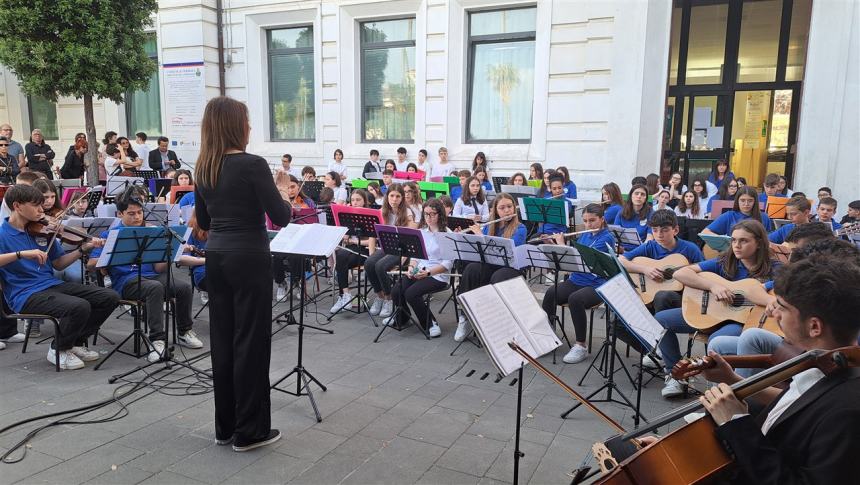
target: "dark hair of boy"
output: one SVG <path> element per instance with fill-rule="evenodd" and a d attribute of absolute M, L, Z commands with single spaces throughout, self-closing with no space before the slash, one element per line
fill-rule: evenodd
<path fill-rule="evenodd" d="M 460 170 L 457 174 L 458 177 L 469 177 L 473 174 L 468 170 L 464 169 L 465 170 Z"/>
<path fill-rule="evenodd" d="M 653 228 L 662 227 L 666 227 L 673 228 L 678 226 L 678 223 L 676 215 L 672 210 L 664 209 L 653 211 L 648 221 L 648 226 Z"/>
<path fill-rule="evenodd" d="M 805 196 L 801 196 L 793 195 L 786 204 L 786 205 L 794 208 L 801 212 L 810 210 L 811 206 L 808 200 Z"/>
<path fill-rule="evenodd" d="M 820 198 L 818 206 L 822 205 L 831 206 L 835 209 L 837 206 L 837 200 L 831 197 L 825 197 L 821 199 Z"/>
<path fill-rule="evenodd" d="M 375 156 L 373 155 L 379 156 L 379 151 L 376 149 L 371 149 L 369 153 L 370 156 Z"/>
<path fill-rule="evenodd" d="M 334 198 L 334 192 L 331 188 L 327 187 L 323 187 L 320 192 L 319 197 L 319 204 L 328 204 L 332 202 Z"/>
<path fill-rule="evenodd" d="M 387 169 L 382 172 L 384 176 L 385 175 L 393 176 L 394 171 L 390 169 Z"/>
<path fill-rule="evenodd" d="M 860 265 L 860 250 L 850 242 L 832 237 L 813 240 L 807 240 L 803 246 L 795 248 L 791 254 L 790 263 L 795 263 L 815 255 L 829 255 L 839 258 L 846 263 Z"/>
<path fill-rule="evenodd" d="M 849 208 L 855 210 L 860 210 L 860 200 L 855 200 L 851 202 L 848 205 Z"/>
<path fill-rule="evenodd" d="M 426 149 L 421 149 L 420 148 L 419 153 L 424 155 L 426 158 L 428 155 L 428 153 Z"/>
<path fill-rule="evenodd" d="M 292 162 L 293 157 L 288 153 L 284 153 L 286 154 L 282 155 L 282 159 L 286 159 L 288 162 Z"/>
<path fill-rule="evenodd" d="M 139 197 L 137 192 L 134 187 L 129 187 L 121 196 L 116 199 L 116 210 L 119 212 L 124 212 L 132 205 L 137 206 L 142 208 L 144 203 Z"/>
<path fill-rule="evenodd" d="M 28 172 L 21 172 L 17 175 L 15 179 L 17 184 L 24 185 L 32 185 L 32 183 L 41 178 L 40 174 L 38 172 L 30 171 Z"/>
<path fill-rule="evenodd" d="M 161 142 L 168 143 L 169 141 L 169 139 L 165 136 L 159 136 L 157 140 L 157 143 L 163 143 Z"/>
<path fill-rule="evenodd" d="M 645 186 L 647 183 L 647 179 L 641 176 L 637 176 L 632 179 L 631 184 L 632 185 L 641 185 Z"/>
<path fill-rule="evenodd" d="M 804 192 L 796 191 L 798 192 L 793 192 L 791 197 L 799 197 L 806 198 L 806 194 Z"/>
<path fill-rule="evenodd" d="M 832 195 L 832 191 L 830 187 L 824 186 L 823 186 L 819 188 L 817 192 L 822 192 L 822 191 L 827 193 L 830 195 Z"/>
<path fill-rule="evenodd" d="M 403 154 L 407 153 L 407 152 L 406 148 L 401 146 L 397 149 L 397 153 L 401 153 Z"/>
<path fill-rule="evenodd" d="M 112 156 L 116 154 L 120 151 L 117 145 L 118 144 L 109 144 L 106 146 L 105 153 L 108 155 Z"/>
<path fill-rule="evenodd" d="M 826 239 L 835 237 L 832 230 L 828 224 L 817 222 L 810 222 L 812 223 L 797 225 L 791 230 L 785 238 L 786 242 L 795 243 L 804 240 L 807 242 L 815 240 Z"/>
<path fill-rule="evenodd" d="M 26 204 L 36 204 L 41 205 L 44 201 L 44 196 L 41 191 L 30 185 L 19 184 L 11 187 L 7 190 L 4 196 L 4 201 L 9 208 L 13 210 L 13 203 Z"/>
<path fill-rule="evenodd" d="M 767 187 L 773 187 L 778 185 L 780 181 L 780 177 L 779 175 L 774 173 L 769 173 L 766 177 L 764 181 L 764 186 Z"/>
<path fill-rule="evenodd" d="M 135 137 L 143 141 L 144 143 L 147 139 L 147 137 L 146 133 L 142 132 L 139 132 L 135 134 Z"/>
<path fill-rule="evenodd" d="M 300 174 L 304 176 L 308 174 L 312 175 L 316 175 L 315 169 L 313 167 L 309 166 L 304 166 Z"/>

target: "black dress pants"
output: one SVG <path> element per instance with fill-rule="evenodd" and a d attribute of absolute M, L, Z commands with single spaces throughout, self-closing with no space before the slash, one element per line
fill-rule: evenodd
<path fill-rule="evenodd" d="M 220 252 L 209 250 L 206 259 L 206 278 L 209 295 L 210 333 L 214 383 L 216 439 L 225 440 L 234 435 L 241 442 L 255 442 L 266 438 L 271 428 L 269 368 L 270 364 L 272 277 L 270 252 Z"/>
<path fill-rule="evenodd" d="M 488 284 L 494 284 L 521 276 L 522 272 L 513 268 L 477 262 L 472 262 L 467 265 L 463 271 L 458 289 L 458 294 L 464 293 Z"/>

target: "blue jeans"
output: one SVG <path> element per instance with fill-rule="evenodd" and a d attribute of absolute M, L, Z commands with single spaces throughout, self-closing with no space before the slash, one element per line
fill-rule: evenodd
<path fill-rule="evenodd" d="M 735 337 L 731 336 L 723 336 L 711 339 L 708 344 L 708 349 L 713 351 L 721 355 L 745 355 L 772 354 L 778 346 L 782 343 L 783 338 L 767 330 L 756 328 L 752 328 L 745 331 L 739 336 Z M 744 378 L 754 375 L 763 369 L 754 369 L 740 368 L 736 370 L 737 374 Z"/>
<path fill-rule="evenodd" d="M 656 320 L 667 330 L 660 342 L 659 347 L 665 365 L 665 369 L 668 373 L 673 367 L 682 357 L 680 346 L 677 336 L 678 333 L 684 333 L 689 334 L 694 333 L 696 329 L 687 324 L 683 318 L 681 307 L 658 312 L 655 316 Z M 740 323 L 732 322 L 727 322 L 709 335 L 709 341 L 720 336 L 736 336 L 740 335 L 743 327 Z"/>

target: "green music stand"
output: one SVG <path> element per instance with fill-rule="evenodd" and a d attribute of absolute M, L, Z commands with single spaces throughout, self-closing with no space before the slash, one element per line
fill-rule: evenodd
<path fill-rule="evenodd" d="M 552 199 L 548 199 L 536 197 L 527 197 L 518 200 L 522 214 L 527 221 L 541 223 L 548 223 L 567 226 L 569 218 L 569 207 L 565 198 Z"/>
<path fill-rule="evenodd" d="M 421 195 L 424 200 L 437 197 L 440 195 L 449 195 L 450 191 L 449 184 L 444 182 L 437 182 L 419 181 L 418 185 L 421 192 Z M 457 183 L 459 184 L 459 179 L 457 179 Z"/>

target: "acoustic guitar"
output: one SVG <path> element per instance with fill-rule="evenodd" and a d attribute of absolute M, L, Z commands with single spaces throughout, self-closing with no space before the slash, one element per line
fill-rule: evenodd
<path fill-rule="evenodd" d="M 646 275 L 641 273 L 630 272 L 629 274 L 633 281 L 644 304 L 649 304 L 653 302 L 655 294 L 660 291 L 680 291 L 685 287 L 681 283 L 673 279 L 674 272 L 680 268 L 689 265 L 689 261 L 683 255 L 675 253 L 667 256 L 660 260 L 644 257 L 639 257 L 633 258 L 632 262 L 641 265 L 660 270 L 663 275 L 663 280 L 658 282 Z"/>
<path fill-rule="evenodd" d="M 702 278 L 716 282 L 727 288 L 735 295 L 731 301 L 718 301 L 709 290 L 702 290 L 688 286 L 684 288 L 682 299 L 682 313 L 685 321 L 697 330 L 709 333 L 714 330 L 727 320 L 744 323 L 748 320 L 756 304 L 749 300 L 748 295 L 755 293 L 765 294 L 765 289 L 759 281 L 749 278 L 737 281 L 729 281 L 714 273 L 708 272 L 701 272 L 697 274 Z"/>

